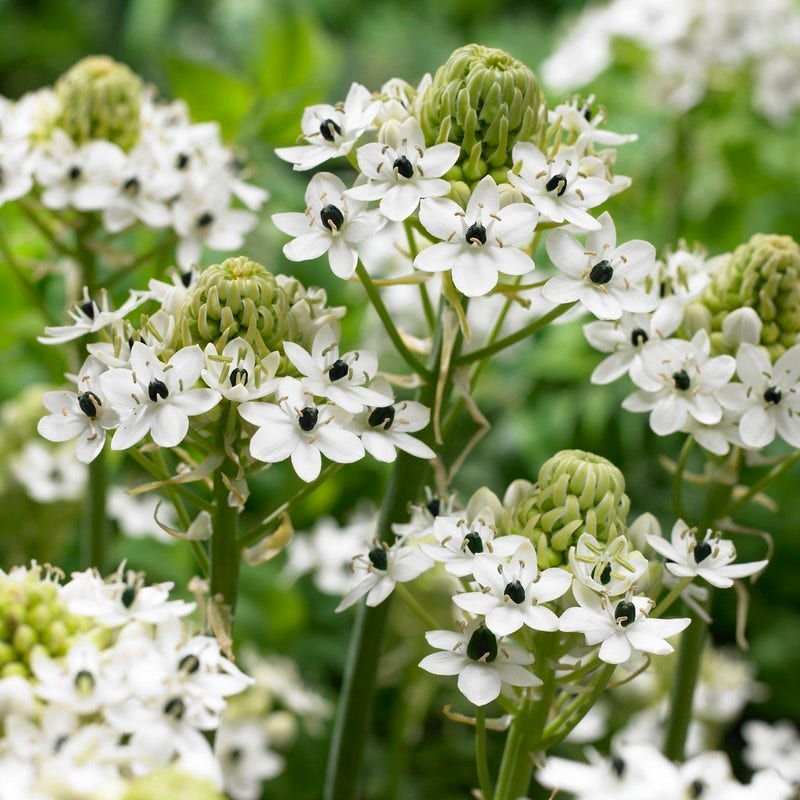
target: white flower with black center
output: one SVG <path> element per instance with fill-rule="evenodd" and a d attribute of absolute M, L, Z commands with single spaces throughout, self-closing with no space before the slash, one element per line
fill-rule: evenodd
<path fill-rule="evenodd" d="M 272 221 L 279 230 L 295 238 L 283 247 L 284 256 L 293 261 L 302 261 L 317 258 L 327 252 L 331 269 L 336 276 L 343 279 L 349 278 L 355 270 L 358 262 L 358 245 L 379 231 L 385 222 L 377 210 L 367 210 L 364 202 L 346 197 L 344 183 L 335 174 L 322 172 L 315 175 L 309 183 L 305 196 L 307 207 L 305 213 L 293 212 L 281 213 L 272 215 Z"/>
<path fill-rule="evenodd" d="M 234 800 L 257 800 L 262 794 L 262 783 L 280 774 L 285 769 L 285 759 L 271 749 L 269 739 L 263 722 L 251 718 L 238 721 L 223 721 L 216 733 L 214 741 L 214 753 L 222 768 L 224 790 Z"/>
<path fill-rule="evenodd" d="M 391 593 L 398 582 L 403 583 L 413 580 L 431 567 L 433 563 L 414 545 L 409 546 L 397 541 L 391 546 L 374 538 L 366 554 L 360 552 L 352 561 L 353 574 L 365 576 L 347 593 L 336 608 L 337 612 L 344 611 L 366 595 L 366 605 L 373 607 L 383 602 Z"/>
<path fill-rule="evenodd" d="M 314 481 L 320 473 L 322 455 L 337 463 L 352 463 L 363 457 L 365 452 L 359 437 L 344 426 L 350 420 L 331 405 L 316 406 L 313 395 L 308 393 L 298 379 L 289 377 L 280 380 L 276 389 L 276 401 L 272 403 L 257 401 L 244 403 L 238 407 L 241 417 L 258 428 L 250 440 L 250 453 L 254 459 L 267 463 L 276 463 L 289 458 L 297 475 L 306 482 Z"/>
<path fill-rule="evenodd" d="M 652 244 L 641 240 L 633 240 L 616 247 L 616 227 L 607 211 L 598 218 L 599 229 L 588 234 L 584 246 L 573 236 L 562 230 L 555 230 L 549 234 L 546 244 L 548 255 L 560 273 L 548 280 L 542 290 L 543 298 L 555 303 L 580 302 L 589 312 L 600 319 L 608 320 L 619 319 L 625 311 L 635 313 L 654 311 L 658 304 L 657 298 L 645 292 L 642 283 L 655 268 L 655 249 Z"/>
<path fill-rule="evenodd" d="M 731 383 L 721 388 L 718 397 L 723 406 L 740 415 L 739 433 L 743 442 L 748 448 L 759 449 L 769 445 L 777 434 L 794 447 L 800 447 L 800 345 L 796 345 L 785 352 L 772 365 L 766 350 L 745 342 L 739 347 L 736 357 L 736 371 L 741 383 Z"/>
<path fill-rule="evenodd" d="M 98 378 L 106 369 L 105 365 L 91 355 L 84 363 L 78 376 L 77 391 L 55 391 L 43 393 L 42 403 L 51 413 L 39 420 L 37 429 L 42 436 L 50 441 L 61 442 L 78 438 L 76 453 L 79 460 L 85 463 L 91 462 L 101 451 L 105 442 L 105 432 L 116 427 L 120 420 L 118 412 L 106 402 Z"/>
<path fill-rule="evenodd" d="M 749 720 L 742 725 L 742 734 L 745 744 L 743 756 L 747 765 L 754 770 L 773 769 L 789 781 L 800 783 L 800 736 L 796 727 L 788 720 L 777 721 L 771 724 L 758 720 Z"/>
<path fill-rule="evenodd" d="M 473 571 L 479 590 L 455 595 L 452 600 L 458 607 L 472 614 L 485 616 L 485 626 L 497 636 L 510 635 L 525 626 L 533 630 L 554 631 L 558 629 L 558 619 L 555 613 L 543 605 L 564 595 L 570 587 L 573 579 L 568 572 L 559 568 L 549 568 L 539 573 L 535 549 L 530 541 L 525 540 L 506 561 L 482 554 L 475 557 Z"/>
<path fill-rule="evenodd" d="M 768 560 L 737 564 L 732 563 L 736 558 L 736 550 L 733 542 L 721 538 L 721 534 L 709 528 L 702 539 L 698 541 L 696 529 L 688 526 L 684 521 L 679 519 L 673 527 L 669 543 L 660 536 L 648 535 L 647 542 L 657 552 L 666 558 L 665 568 L 678 578 L 698 576 L 716 588 L 728 588 L 732 586 L 735 579 L 750 576 L 764 569 L 768 565 Z"/>
<path fill-rule="evenodd" d="M 714 425 L 722 420 L 723 412 L 717 393 L 732 378 L 737 362 L 729 355 L 710 357 L 710 342 L 707 331 L 700 329 L 690 342 L 674 339 L 655 342 L 642 353 L 638 363 L 631 365 L 630 376 L 640 390 L 623 400 L 623 408 L 634 412 L 650 411 L 650 426 L 656 434 L 663 436 L 673 433 L 685 427 L 690 417 L 705 425 Z"/>
<path fill-rule="evenodd" d="M 531 239 L 539 216 L 535 208 L 527 203 L 514 203 L 501 208 L 497 185 L 491 176 L 485 176 L 475 188 L 467 204 L 466 211 L 450 199 L 426 199 L 421 202 L 419 215 L 421 224 L 436 238 L 442 240 L 419 253 L 414 262 L 414 267 L 427 272 L 438 272 L 450 270 L 454 286 L 468 297 L 482 296 L 490 292 L 498 282 L 498 273 L 523 276 L 535 269 L 533 258 L 519 248 Z"/>
<path fill-rule="evenodd" d="M 206 388 L 193 388 L 198 380 L 205 361 L 202 350 L 196 345 L 178 350 L 165 365 L 150 348 L 141 342 L 134 342 L 131 351 L 130 368 L 112 368 L 100 376 L 100 384 L 105 396 L 120 415 L 121 421 L 112 438 L 111 447 L 115 450 L 125 450 L 136 444 L 149 432 L 154 442 L 162 447 L 175 447 L 183 441 L 189 429 L 189 417 L 205 413 L 218 404 L 221 398 L 219 392 Z"/>
<path fill-rule="evenodd" d="M 541 680 L 524 667 L 534 663 L 534 656 L 526 650 L 510 641 L 498 640 L 497 636 L 482 623 L 473 623 L 460 632 L 440 630 L 426 632 L 426 642 L 439 651 L 423 658 L 419 664 L 421 668 L 435 675 L 450 676 L 458 675 L 458 688 L 468 701 L 477 706 L 487 705 L 499 696 L 504 685 L 523 687 L 541 686 Z"/>
<path fill-rule="evenodd" d="M 308 144 L 290 147 L 278 148 L 274 151 L 280 158 L 294 165 L 294 169 L 299 171 L 311 169 L 332 158 L 344 156 L 350 152 L 358 139 L 366 132 L 374 129 L 372 124 L 381 107 L 380 101 L 373 100 L 370 92 L 362 85 L 353 83 L 341 108 L 325 104 L 306 107 L 301 120 L 302 135 Z"/>
<path fill-rule="evenodd" d="M 199 275 L 199 270 L 194 268 L 183 271 L 174 270 L 171 274 L 171 283 L 154 279 L 149 279 L 148 286 L 150 297 L 161 305 L 162 310 L 171 315 L 175 315 L 187 293 L 195 284 Z"/>
<path fill-rule="evenodd" d="M 546 220 L 558 223 L 569 222 L 584 230 L 596 230 L 600 228 L 600 222 L 592 217 L 586 209 L 596 207 L 609 198 L 613 187 L 609 181 L 599 177 L 590 177 L 582 167 L 580 153 L 573 147 L 563 147 L 550 159 L 532 143 L 518 142 L 511 151 L 514 165 L 521 164 L 519 172 L 509 170 L 508 181 L 528 198 Z"/>
<path fill-rule="evenodd" d="M 460 152 L 458 145 L 451 143 L 443 143 L 426 148 L 424 136 L 419 123 L 415 118 L 410 117 L 401 124 L 389 121 L 381 127 L 378 142 L 366 144 L 357 150 L 358 166 L 368 181 L 347 191 L 347 196 L 362 201 L 380 201 L 380 212 L 391 221 L 403 221 L 417 210 L 421 198 L 442 197 L 450 191 L 450 183 L 441 177 L 455 164 Z"/>
<path fill-rule="evenodd" d="M 284 341 L 284 351 L 287 357 L 303 376 L 302 383 L 307 392 L 318 397 L 324 397 L 349 413 L 359 413 L 367 406 L 386 406 L 392 403 L 394 398 L 387 384 L 383 384 L 387 391 L 377 391 L 364 385 L 375 377 L 378 365 L 377 356 L 369 351 L 354 351 L 340 355 L 338 338 L 331 325 L 325 325 L 315 334 L 310 353 L 296 343 Z"/>
<path fill-rule="evenodd" d="M 85 464 L 78 461 L 72 448 L 46 446 L 40 441 L 34 440 L 26 443 L 20 452 L 13 455 L 9 464 L 11 474 L 32 499 L 40 503 L 49 503 L 63 501 L 74 501 L 84 496 L 88 474 Z"/>
<path fill-rule="evenodd" d="M 588 646 L 600 645 L 598 655 L 601 660 L 610 664 L 620 664 L 629 660 L 635 650 L 660 655 L 673 652 L 673 647 L 665 640 L 684 630 L 691 623 L 689 618 L 666 619 L 648 618 L 647 613 L 655 606 L 652 599 L 642 596 L 628 596 L 619 600 L 611 600 L 605 595 L 596 593 L 577 580 L 573 585 L 572 590 L 578 605 L 565 610 L 559 619 L 559 630 L 566 632 L 579 632 L 584 634 Z"/>
<path fill-rule="evenodd" d="M 99 303 L 89 296 L 88 288 L 84 287 L 82 300 L 74 305 L 68 312 L 69 316 L 73 319 L 73 324 L 66 326 L 49 326 L 45 328 L 45 336 L 36 337 L 39 342 L 45 344 L 61 344 L 79 338 L 88 333 L 94 333 L 122 319 L 130 312 L 149 299 L 149 293 L 132 290 L 128 298 L 118 310 L 111 310 L 108 293 L 105 289 L 101 289 Z"/>
<path fill-rule="evenodd" d="M 400 542 L 418 544 L 425 542 L 431 542 L 435 539 L 434 532 L 435 521 L 441 516 L 447 517 L 455 514 L 456 500 L 455 495 L 440 497 L 432 492 L 429 487 L 425 487 L 426 499 L 424 503 L 412 505 L 410 509 L 410 520 L 406 523 L 392 523 L 392 531 Z"/>
<path fill-rule="evenodd" d="M 590 95 L 584 102 L 577 98 L 567 100 L 548 111 L 548 120 L 550 124 L 558 123 L 560 128 L 579 140 L 575 147 L 580 153 L 595 144 L 616 146 L 635 141 L 639 138 L 636 134 L 620 134 L 600 128 L 606 121 L 606 111 L 602 107 L 593 109 L 595 95 Z"/>
<path fill-rule="evenodd" d="M 636 550 L 631 551 L 628 539 L 623 534 L 606 543 L 602 543 L 589 533 L 584 533 L 579 538 L 577 544 L 571 547 L 569 553 L 569 563 L 571 571 L 577 580 L 596 592 L 603 592 L 612 597 L 624 594 L 631 590 L 638 579 L 648 570 L 648 560 Z"/>
<path fill-rule="evenodd" d="M 220 355 L 212 342 L 205 347 L 205 367 L 201 373 L 201 377 L 208 387 L 217 391 L 227 400 L 240 403 L 265 397 L 274 391 L 276 384 L 275 375 L 280 363 L 280 352 L 273 351 L 263 359 L 257 359 L 251 346 L 244 338 L 237 338 L 227 343 Z"/>

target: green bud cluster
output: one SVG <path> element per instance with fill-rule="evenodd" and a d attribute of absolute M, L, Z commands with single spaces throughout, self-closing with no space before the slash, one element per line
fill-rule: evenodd
<path fill-rule="evenodd" d="M 143 87 L 142 80 L 125 65 L 105 56 L 90 56 L 80 61 L 57 80 L 55 89 L 61 108 L 59 124 L 78 144 L 97 139 L 109 141 L 128 151 L 138 142 L 140 131 L 141 94 Z"/>
<path fill-rule="evenodd" d="M 569 549 L 583 533 L 589 533 L 602 542 L 606 542 L 625 532 L 625 524 L 630 505 L 621 471 L 605 458 L 581 450 L 565 450 L 558 453 L 543 464 L 535 484 L 517 488 L 515 503 L 510 510 L 511 532 L 529 537 L 537 549 L 537 559 L 541 569 L 566 563 Z"/>
<path fill-rule="evenodd" d="M 736 309 L 751 306 L 762 320 L 761 343 L 774 359 L 798 342 L 800 331 L 800 246 L 792 237 L 770 234 L 756 234 L 746 243 L 741 245 L 726 258 L 721 259 L 701 300 L 710 313 L 712 347 L 717 351 L 724 351 L 722 328 L 725 318 Z"/>
<path fill-rule="evenodd" d="M 495 174 L 498 182 L 505 182 L 507 170 L 512 167 L 511 151 L 516 141 L 531 141 L 546 124 L 546 115 L 542 110 L 542 97 L 535 74 L 525 65 L 502 50 L 471 44 L 457 49 L 437 71 L 432 82 L 427 88 L 420 107 L 420 121 L 428 145 L 450 141 L 458 144 L 462 151 L 457 167 L 449 177 L 474 182 L 489 173 Z"/>
<path fill-rule="evenodd" d="M 296 339 L 297 333 L 295 321 L 290 315 L 289 299 L 274 275 L 263 266 L 243 256 L 237 256 L 206 268 L 186 297 L 177 315 L 176 334 L 179 346 L 199 345 L 203 347 L 211 341 L 220 353 L 227 342 L 238 337 L 244 338 L 253 348 L 257 356 L 262 358 L 274 351 L 282 351 L 282 341 Z"/>
<path fill-rule="evenodd" d="M 170 798 L 170 800 L 225 800 L 225 796 L 216 790 L 210 780 L 195 776 L 175 767 L 165 767 L 146 776 L 132 780 L 121 800 L 153 800 L 153 798 Z"/>
<path fill-rule="evenodd" d="M 35 565 L 29 569 L 14 568 L 9 574 L 0 574 L 0 678 L 15 674 L 26 678 L 31 675 L 30 660 L 37 651 L 54 658 L 65 655 L 71 646 L 77 634 L 87 630 L 91 624 L 88 619 L 71 614 L 59 597 L 58 586 L 46 576 L 40 566 Z"/>

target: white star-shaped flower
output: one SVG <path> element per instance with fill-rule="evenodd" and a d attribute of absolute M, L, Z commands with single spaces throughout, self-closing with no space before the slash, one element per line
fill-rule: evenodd
<path fill-rule="evenodd" d="M 647 570 L 648 560 L 638 551 L 630 551 L 630 543 L 624 535 L 617 536 L 608 543 L 602 543 L 589 533 L 585 533 L 580 536 L 576 545 L 571 547 L 569 553 L 569 565 L 574 576 L 582 583 L 596 592 L 604 592 L 611 597 L 627 593 Z"/>
<path fill-rule="evenodd" d="M 560 273 L 549 279 L 542 290 L 543 298 L 555 303 L 567 303 L 578 301 L 591 313 L 600 319 L 619 319 L 624 311 L 636 313 L 653 311 L 658 305 L 658 299 L 644 291 L 642 282 L 655 268 L 655 249 L 651 243 L 636 239 L 616 247 L 616 230 L 611 216 L 605 211 L 598 219 L 599 229 L 588 234 L 584 246 L 573 236 L 562 230 L 555 230 L 548 236 L 546 245 L 548 254 Z"/>
<path fill-rule="evenodd" d="M 390 121 L 381 127 L 378 142 L 366 144 L 357 150 L 358 166 L 369 181 L 347 191 L 347 196 L 362 201 L 380 200 L 380 212 L 391 221 L 403 221 L 416 211 L 421 198 L 442 197 L 450 191 L 450 183 L 441 178 L 455 163 L 461 151 L 457 144 L 443 143 L 426 148 L 424 136 L 419 123 L 415 118 L 410 117 L 401 124 Z"/>
<path fill-rule="evenodd" d="M 655 603 L 645 596 L 633 596 L 625 599 L 611 601 L 604 595 L 598 594 L 579 582 L 574 582 L 572 590 L 578 605 L 565 610 L 559 619 L 559 630 L 566 632 L 583 632 L 588 646 L 600 645 L 598 656 L 602 661 L 612 664 L 620 664 L 629 660 L 634 651 L 639 651 L 661 655 L 673 652 L 673 647 L 665 640 L 683 631 L 691 623 L 689 618 L 667 619 L 651 619 L 646 616 Z"/>
<path fill-rule="evenodd" d="M 358 260 L 358 244 L 379 231 L 385 222 L 377 210 L 366 210 L 366 203 L 345 197 L 345 185 L 335 174 L 322 172 L 315 175 L 309 183 L 305 196 L 307 207 L 305 213 L 293 212 L 272 214 L 272 221 L 279 230 L 296 238 L 283 247 L 284 256 L 293 261 L 301 261 L 316 258 L 327 252 L 331 269 L 338 278 L 347 279 L 354 273 Z"/>
<path fill-rule="evenodd" d="M 446 199 L 427 199 L 420 203 L 420 222 L 436 238 L 442 240 L 419 253 L 414 262 L 414 267 L 427 272 L 451 271 L 453 282 L 458 290 L 468 297 L 484 296 L 496 286 L 499 272 L 512 275 L 525 275 L 535 268 L 532 258 L 518 247 L 531 239 L 538 217 L 537 209 L 526 203 L 514 203 L 501 208 L 497 185 L 491 176 L 486 176 L 478 184 L 470 197 L 465 211 L 453 201 Z"/>
<path fill-rule="evenodd" d="M 301 122 L 302 136 L 309 144 L 275 149 L 276 154 L 282 159 L 294 165 L 294 169 L 301 171 L 311 169 L 332 158 L 347 155 L 352 149 L 358 139 L 366 132 L 374 129 L 372 124 L 381 107 L 380 101 L 373 100 L 370 92 L 362 85 L 353 82 L 342 107 L 323 104 L 307 107 L 303 114 Z"/>
<path fill-rule="evenodd" d="M 274 391 L 276 384 L 275 375 L 280 363 L 280 353 L 275 350 L 263 359 L 257 359 L 251 345 L 244 339 L 239 337 L 227 343 L 220 355 L 212 342 L 207 345 L 204 352 L 206 366 L 201 372 L 201 377 L 208 387 L 217 391 L 227 400 L 240 403 L 265 397 Z"/>
<path fill-rule="evenodd" d="M 534 656 L 526 650 L 510 641 L 499 640 L 484 624 L 473 624 L 460 633 L 446 630 L 428 631 L 425 638 L 429 644 L 440 651 L 427 656 L 420 661 L 419 666 L 432 674 L 447 676 L 458 675 L 458 688 L 467 699 L 476 706 L 484 706 L 499 697 L 503 684 L 521 687 L 533 687 L 541 685 L 541 680 L 524 667 L 534 662 Z"/>
<path fill-rule="evenodd" d="M 100 384 L 105 395 L 120 415 L 121 422 L 112 439 L 111 448 L 117 450 L 125 450 L 134 445 L 150 432 L 155 443 L 163 447 L 176 447 L 186 436 L 189 426 L 189 417 L 205 413 L 218 404 L 221 398 L 218 392 L 208 388 L 193 388 L 199 378 L 205 362 L 202 350 L 196 345 L 178 350 L 166 364 L 160 361 L 151 348 L 140 342 L 135 342 L 131 349 L 130 368 L 111 368 L 100 377 Z"/>
<path fill-rule="evenodd" d="M 730 588 L 736 579 L 752 575 L 767 567 L 768 560 L 737 564 L 732 563 L 736 557 L 735 547 L 731 541 L 722 539 L 719 532 L 708 529 L 701 541 L 697 540 L 696 529 L 690 527 L 680 518 L 673 527 L 669 543 L 660 536 L 648 535 L 646 540 L 652 548 L 667 559 L 665 566 L 668 571 L 678 577 L 691 577 L 698 576 L 717 588 Z"/>

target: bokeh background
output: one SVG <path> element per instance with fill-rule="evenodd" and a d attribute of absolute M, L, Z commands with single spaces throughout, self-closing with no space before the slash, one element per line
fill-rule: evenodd
<path fill-rule="evenodd" d="M 335 282 L 323 260 L 292 265 L 281 256 L 282 237 L 269 223 L 269 212 L 301 209 L 306 178 L 272 155 L 273 147 L 295 143 L 304 105 L 341 99 L 354 80 L 374 90 L 394 75 L 414 83 L 441 64 L 455 47 L 473 41 L 504 48 L 536 70 L 586 4 L 578 0 L 456 0 L 359 3 L 355 0 L 128 0 L 0 0 L 0 94 L 13 98 L 51 82 L 86 54 L 105 53 L 126 62 L 167 97 L 184 97 L 195 121 L 216 120 L 253 166 L 252 180 L 273 194 L 260 225 L 249 238 L 247 254 L 271 268 L 327 288 L 332 299 L 352 307 L 345 324 L 345 340 L 355 347 L 367 312 L 357 291 Z M 620 148 L 617 171 L 634 177 L 633 187 L 608 203 L 621 239 L 647 238 L 661 251 L 683 239 L 714 254 L 728 251 L 758 231 L 800 236 L 799 119 L 777 128 L 752 111 L 748 82 L 710 93 L 700 105 L 683 115 L 668 111 L 646 87 L 642 55 L 632 51 L 588 87 L 608 112 L 610 130 L 639 133 L 639 142 Z M 479 387 L 477 402 L 494 425 L 458 476 L 456 487 L 464 498 L 482 484 L 500 493 L 514 477 L 534 479 L 541 463 L 559 448 L 578 447 L 605 455 L 623 469 L 635 512 L 652 511 L 668 529 L 672 524 L 667 461 L 676 457 L 681 437 L 656 438 L 649 433 L 646 417 L 621 411 L 626 385 L 592 386 L 587 379 L 599 357 L 586 346 L 578 324 L 552 328 L 492 366 Z M 473 783 L 471 732 L 442 718 L 440 706 L 459 700 L 451 689 L 415 668 L 425 649 L 421 626 L 398 605 L 383 667 L 374 734 L 368 753 L 366 797 L 463 799 Z M 34 428 L 20 423 L 17 397 L 29 389 L 27 418 L 36 419 L 37 384 L 51 379 L 59 358 L 34 340 L 45 324 L 0 257 L 0 459 L 0 568 L 33 558 L 70 567 L 77 563 L 75 532 L 80 516 L 80 503 L 35 503 L 8 472 L 8 464 Z M 746 714 L 766 719 L 800 718 L 796 677 L 800 669 L 800 506 L 796 468 L 769 490 L 775 509 L 749 508 L 740 522 L 773 534 L 777 557 L 752 592 L 749 633 L 750 654 L 768 691 Z M 282 559 L 245 571 L 237 637 L 264 652 L 294 657 L 305 680 L 329 699 L 336 700 L 352 614 L 334 615 L 336 600 L 317 592 L 310 578 L 287 582 Z M 295 527 L 302 531 L 323 513 L 343 521 L 359 500 L 378 502 L 387 471 L 371 461 L 344 470 L 295 512 Z M 289 755 L 287 772 L 266 786 L 264 797 L 309 800 L 320 797 L 327 737 L 303 735 Z M 182 587 L 193 573 L 192 557 L 181 546 L 117 537 L 113 554 L 156 580 L 173 580 Z M 258 481 L 251 506 L 269 508 L 298 487 L 287 471 L 269 470 Z M 726 595 L 715 607 L 714 639 L 731 642 L 736 602 Z M 0 221 L 14 239 L 35 254 L 12 211 L 3 208 Z M 744 559 L 763 557 L 763 542 L 744 538 L 739 549 Z M 475 428 L 465 416 L 454 439 L 465 441 Z M 727 734 L 727 746 L 737 747 L 737 727 Z M 562 97 L 548 93 L 551 106 Z"/>

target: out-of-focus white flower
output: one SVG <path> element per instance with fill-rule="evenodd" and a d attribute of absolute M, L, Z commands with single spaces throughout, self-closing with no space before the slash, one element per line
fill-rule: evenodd
<path fill-rule="evenodd" d="M 78 461 L 70 448 L 58 447 L 48 447 L 38 441 L 30 441 L 10 460 L 10 469 L 12 474 L 33 500 L 42 503 L 77 500 L 83 496 L 88 474 L 85 464 Z"/>

